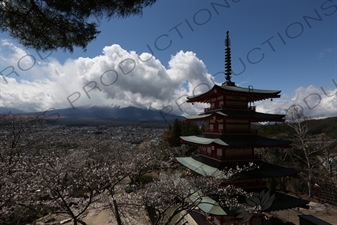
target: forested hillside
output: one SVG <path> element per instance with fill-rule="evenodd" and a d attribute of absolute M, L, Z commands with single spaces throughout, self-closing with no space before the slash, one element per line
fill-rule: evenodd
<path fill-rule="evenodd" d="M 337 137 L 337 117 L 330 117 L 330 118 L 304 121 L 306 122 L 303 123 L 307 123 L 310 128 L 310 130 L 309 134 L 311 135 L 324 134 Z M 258 132 L 260 135 L 269 136 L 279 136 L 280 134 L 289 133 L 289 134 L 294 133 L 294 129 L 293 131 L 287 124 L 276 124 L 272 125 L 268 125 L 260 126 L 259 125 Z"/>
<path fill-rule="evenodd" d="M 308 120 L 304 119 L 293 122 L 289 122 L 282 124 L 266 125 L 257 127 L 258 133 L 260 135 L 273 138 L 292 140 L 291 148 L 285 149 L 261 149 L 260 152 L 265 160 L 274 164 L 295 168 L 300 171 L 300 177 L 297 179 L 290 179 L 287 181 L 283 179 L 274 179 L 268 181 L 270 186 L 284 190 L 291 191 L 301 194 L 305 194 L 310 197 L 318 198 L 318 192 L 328 193 L 326 199 L 320 199 L 328 202 L 335 203 L 334 198 L 337 198 L 337 117 L 316 120 Z"/>

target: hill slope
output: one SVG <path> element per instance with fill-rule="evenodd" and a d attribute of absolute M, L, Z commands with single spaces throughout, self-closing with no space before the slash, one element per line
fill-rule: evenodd
<path fill-rule="evenodd" d="M 329 117 L 331 118 L 319 119 L 314 119 L 306 121 L 305 121 L 310 129 L 309 135 L 313 135 L 323 134 L 328 135 L 337 138 L 337 117 Z M 286 124 L 276 124 L 274 125 L 269 125 L 259 126 L 258 130 L 259 134 L 266 136 L 278 136 L 281 134 L 287 133 L 291 133 L 293 132 L 291 128 Z"/>

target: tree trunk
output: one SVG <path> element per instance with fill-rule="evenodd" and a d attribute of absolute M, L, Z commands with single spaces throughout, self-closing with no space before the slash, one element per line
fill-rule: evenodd
<path fill-rule="evenodd" d="M 312 192 L 311 179 L 312 181 L 311 175 L 311 171 L 309 171 L 308 179 L 307 183 L 308 189 L 308 194 L 311 199 L 312 196 Z"/>
<path fill-rule="evenodd" d="M 117 222 L 118 225 L 122 225 L 122 223 L 119 212 L 118 205 L 115 199 L 113 199 L 113 203 L 115 214 L 115 215 Z"/>
<path fill-rule="evenodd" d="M 308 153 L 306 148 L 304 148 L 305 155 L 307 163 L 308 175 L 307 185 L 308 187 L 308 195 L 311 199 L 312 195 L 312 188 L 311 184 L 312 178 L 311 160 Z"/>

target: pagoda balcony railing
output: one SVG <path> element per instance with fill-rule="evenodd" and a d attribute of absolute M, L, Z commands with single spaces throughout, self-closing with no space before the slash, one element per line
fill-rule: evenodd
<path fill-rule="evenodd" d="M 257 130 L 250 130 L 234 129 L 227 129 L 225 130 L 221 130 L 220 133 L 224 134 L 237 133 L 252 134 L 256 134 L 257 132 Z"/>
<path fill-rule="evenodd" d="M 209 112 L 207 111 L 213 110 L 210 106 L 209 108 L 204 108 L 204 112 Z"/>
<path fill-rule="evenodd" d="M 205 128 L 204 133 L 221 134 L 257 134 L 257 130 L 250 130 L 234 129 L 229 129 L 217 131 L 215 130 L 206 129 Z"/>
<path fill-rule="evenodd" d="M 223 109 L 232 110 L 241 110 L 256 111 L 256 106 L 248 106 L 248 108 L 245 104 L 245 106 L 228 106 L 212 107 L 204 108 L 204 112 L 206 112 L 214 110 L 219 110 Z"/>
<path fill-rule="evenodd" d="M 251 111 L 256 111 L 256 106 L 250 106 L 247 108 Z"/>
<path fill-rule="evenodd" d="M 240 161 L 250 161 L 248 160 L 254 161 L 263 159 L 261 154 L 254 154 L 254 156 L 247 157 L 239 156 L 221 156 L 217 155 L 213 150 L 213 153 L 207 152 L 208 151 L 203 151 L 202 154 L 206 156 L 220 160 L 227 161 L 233 161 L 231 160 Z"/>

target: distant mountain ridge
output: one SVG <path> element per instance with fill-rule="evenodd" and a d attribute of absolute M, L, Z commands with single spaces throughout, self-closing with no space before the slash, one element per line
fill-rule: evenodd
<path fill-rule="evenodd" d="M 60 109 L 50 110 L 43 112 L 29 112 L 29 113 L 18 110 L 0 107 L 0 113 L 17 113 L 23 115 L 41 115 L 48 121 L 60 122 L 64 122 L 68 121 L 74 124 L 87 123 L 97 122 L 102 123 L 106 122 L 137 123 L 141 122 L 154 123 L 172 123 L 176 119 L 183 120 L 184 117 L 162 111 L 153 109 L 142 109 L 135 107 L 131 106 L 123 108 L 117 107 L 104 107 L 94 106 L 92 107 L 83 107 Z"/>
<path fill-rule="evenodd" d="M 5 114 L 12 113 L 16 114 L 20 113 L 21 114 L 26 112 L 23 111 L 18 109 L 12 108 L 0 107 L 0 114 Z"/>
<path fill-rule="evenodd" d="M 143 109 L 132 106 L 123 108 L 117 107 L 104 107 L 95 106 L 91 107 L 83 107 L 60 109 L 50 110 L 43 112 L 32 112 L 28 113 L 14 108 L 10 108 L 0 107 L 0 114 L 10 113 L 30 116 L 35 115 L 40 115 L 50 123 L 59 124 L 57 123 L 64 124 L 88 125 L 99 124 L 138 124 L 143 123 L 143 125 L 148 124 L 172 124 L 175 119 L 184 120 L 184 117 L 177 115 L 154 109 Z M 309 121 L 313 133 L 317 134 L 322 133 L 333 134 L 337 135 L 337 117 L 329 117 L 331 118 L 315 119 Z M 283 133 L 288 126 L 281 124 L 269 123 L 271 124 L 255 124 L 254 129 L 264 128 L 259 131 L 262 133 L 273 135 L 272 136 L 278 133 Z"/>

